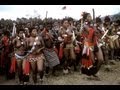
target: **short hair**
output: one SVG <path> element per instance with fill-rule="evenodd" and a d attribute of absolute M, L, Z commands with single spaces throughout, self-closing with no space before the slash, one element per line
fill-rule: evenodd
<path fill-rule="evenodd" d="M 62 25 L 64 22 L 64 21 L 68 21 L 67 17 L 66 19 L 65 17 L 61 22 Z"/>
<path fill-rule="evenodd" d="M 24 33 L 25 30 L 21 28 L 20 29 L 19 28 L 17 32 L 19 35 L 20 31 L 23 31 Z"/>
<path fill-rule="evenodd" d="M 69 17 L 68 20 L 69 22 L 74 20 L 72 19 L 74 18 Z"/>
<path fill-rule="evenodd" d="M 104 18 L 104 22 L 111 22 L 111 20 L 109 16 L 107 16 Z"/>
<path fill-rule="evenodd" d="M 102 21 L 100 17 L 96 17 L 96 23 L 102 23 Z"/>
<path fill-rule="evenodd" d="M 32 28 L 29 28 L 29 33 L 31 34 L 33 29 L 34 29 L 38 30 L 34 27 L 30 27 Z"/>

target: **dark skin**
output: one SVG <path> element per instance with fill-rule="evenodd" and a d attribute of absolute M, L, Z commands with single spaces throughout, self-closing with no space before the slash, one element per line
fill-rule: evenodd
<path fill-rule="evenodd" d="M 12 40 L 14 41 L 12 42 L 14 46 L 15 45 L 14 49 L 14 53 L 15 53 L 19 55 L 24 55 L 24 51 L 26 50 L 26 40 L 27 39 L 23 38 L 23 31 L 20 31 L 18 35 L 19 36 Z M 18 74 L 20 83 L 23 83 L 23 78 L 22 80 L 23 75 L 23 71 L 24 65 L 25 60 L 23 59 L 17 59 L 17 62 L 18 72 L 19 70 Z M 18 37 L 19 37 L 19 38 L 18 39 Z"/>
<path fill-rule="evenodd" d="M 110 38 L 113 34 L 113 28 L 111 26 L 110 21 L 106 21 L 108 22 L 105 22 L 104 28 L 106 29 L 104 30 L 109 30 L 107 36 L 106 34 L 106 38 L 110 39 L 109 40 L 108 44 L 110 49 L 110 59 L 114 60 L 112 59 L 114 59 L 114 41 Z"/>
<path fill-rule="evenodd" d="M 35 28 L 33 31 L 32 29 L 31 35 L 28 39 L 27 45 L 30 46 L 32 46 L 34 42 L 36 37 L 37 37 L 37 30 Z M 36 50 L 42 47 L 44 47 L 44 43 L 41 37 L 38 36 L 38 41 L 37 39 L 36 44 L 35 53 L 36 51 Z M 39 48 L 38 45 L 41 45 Z"/>
<path fill-rule="evenodd" d="M 97 62 L 95 66 L 96 66 L 96 71 L 92 76 L 96 77 L 96 75 L 95 75 L 98 71 L 99 70 L 103 60 L 103 55 L 100 47 L 99 50 L 100 51 L 94 52 L 90 50 L 91 58 L 94 64 L 96 63 L 94 62 Z M 86 35 L 91 35 L 89 33 L 90 31 L 88 30 L 92 27 L 90 27 L 89 22 L 88 25 L 84 28 L 85 30 L 84 31 Z M 94 39 L 92 38 L 90 37 L 90 38 L 85 39 L 85 42 L 92 43 L 96 41 L 94 41 L 95 39 L 95 36 Z M 86 21 L 91 22 L 92 18 L 90 14 L 88 14 L 85 20 Z M 97 59 L 97 61 L 95 61 L 95 56 Z M 93 35 L 95 35 L 95 32 L 93 32 Z M 91 71 L 91 73 L 92 73 L 92 72 Z"/>
<path fill-rule="evenodd" d="M 31 66 L 32 72 L 33 75 L 32 75 L 34 83 L 37 83 L 37 73 L 38 71 L 40 75 L 40 79 L 44 78 L 43 77 L 43 74 L 44 60 L 39 57 L 42 53 L 42 49 L 44 49 L 44 43 L 42 39 L 38 36 L 38 39 L 36 40 L 36 44 L 35 48 L 31 54 L 34 56 L 37 56 L 39 60 L 30 62 Z M 30 34 L 31 35 L 28 39 L 27 42 L 28 40 L 27 45 L 29 47 L 32 47 L 35 41 L 35 39 L 37 36 L 37 30 L 35 29 L 34 28 Z M 29 48 L 27 49 L 31 50 Z"/>
<path fill-rule="evenodd" d="M 66 31 L 70 26 L 69 22 L 66 20 L 65 20 L 62 25 L 62 29 L 59 31 L 59 35 L 65 40 L 67 39 L 67 36 L 65 35 L 69 35 L 68 38 L 71 38 L 72 36 L 72 32 L 71 34 L 68 30 L 68 34 Z M 69 42 L 70 41 L 71 43 L 71 40 L 67 41 Z"/>
<path fill-rule="evenodd" d="M 16 37 L 13 41 L 12 43 L 14 44 L 16 48 L 15 53 L 19 54 L 19 55 L 23 54 L 25 49 L 26 49 L 26 41 L 24 37 L 23 39 L 23 31 L 20 31 L 18 35 L 20 37 Z M 19 47 L 19 48 L 18 49 L 18 47 Z"/>
<path fill-rule="evenodd" d="M 63 45 L 71 45 L 72 48 L 66 48 L 65 46 L 64 50 L 64 54 L 66 59 L 64 67 L 65 70 L 72 66 L 73 63 L 75 63 L 71 61 L 75 60 L 75 54 L 73 50 L 72 38 L 72 34 L 71 29 L 72 31 L 72 26 L 70 26 L 70 22 L 69 24 L 68 20 L 64 20 L 66 21 L 63 21 L 61 31 L 60 29 L 59 34 L 62 39 L 61 41 L 65 44 Z M 70 54 L 70 58 L 69 56 Z M 62 45 L 62 44 L 61 43 L 61 45 Z"/>
<path fill-rule="evenodd" d="M 117 59 L 119 55 L 118 52 L 119 54 L 120 48 L 119 38 L 118 37 L 115 41 L 114 39 L 114 45 L 115 51 L 114 55 L 117 57 L 114 59 Z M 118 30 L 119 32 L 119 28 L 116 22 L 113 26 L 113 31 L 114 35 L 117 35 Z"/>

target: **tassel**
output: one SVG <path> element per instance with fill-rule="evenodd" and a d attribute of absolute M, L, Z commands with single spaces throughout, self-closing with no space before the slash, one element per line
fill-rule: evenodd
<path fill-rule="evenodd" d="M 62 59 L 63 57 L 63 48 L 64 47 L 60 46 L 59 51 L 59 59 Z"/>
<path fill-rule="evenodd" d="M 86 66 L 86 59 L 83 58 L 82 61 L 82 65 L 85 66 Z"/>
<path fill-rule="evenodd" d="M 93 65 L 92 61 L 91 59 L 89 64 L 91 64 L 89 66 Z"/>
<path fill-rule="evenodd" d="M 88 67 L 91 67 L 93 64 L 91 57 L 91 52 L 89 55 L 89 60 Z"/>
<path fill-rule="evenodd" d="M 14 57 L 12 57 L 10 70 L 10 73 L 12 73 L 16 71 L 16 58 Z"/>
<path fill-rule="evenodd" d="M 87 48 L 84 44 L 83 52 L 82 50 L 82 55 L 86 54 L 87 52 Z"/>
<path fill-rule="evenodd" d="M 89 56 L 90 50 L 91 49 L 87 48 L 87 56 Z"/>
<path fill-rule="evenodd" d="M 25 66 L 23 72 L 24 75 L 29 75 L 30 71 L 30 65 L 28 60 L 25 61 Z"/>

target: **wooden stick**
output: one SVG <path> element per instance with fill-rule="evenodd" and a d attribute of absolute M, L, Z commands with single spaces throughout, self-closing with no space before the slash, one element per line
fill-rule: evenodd
<path fill-rule="evenodd" d="M 92 9 L 93 13 L 93 25 L 94 27 L 95 19 L 95 12 L 94 8 Z"/>

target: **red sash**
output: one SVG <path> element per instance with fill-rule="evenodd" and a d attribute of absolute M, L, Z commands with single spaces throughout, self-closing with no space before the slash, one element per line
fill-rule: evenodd
<path fill-rule="evenodd" d="M 59 59 L 62 59 L 63 57 L 63 48 L 64 47 L 60 46 L 59 51 Z"/>
<path fill-rule="evenodd" d="M 16 71 L 16 60 L 15 55 L 13 58 L 12 56 L 11 62 L 10 73 L 12 73 Z"/>
<path fill-rule="evenodd" d="M 30 71 L 30 64 L 28 60 L 25 60 L 25 66 L 23 70 L 23 74 L 28 75 L 29 75 Z"/>

